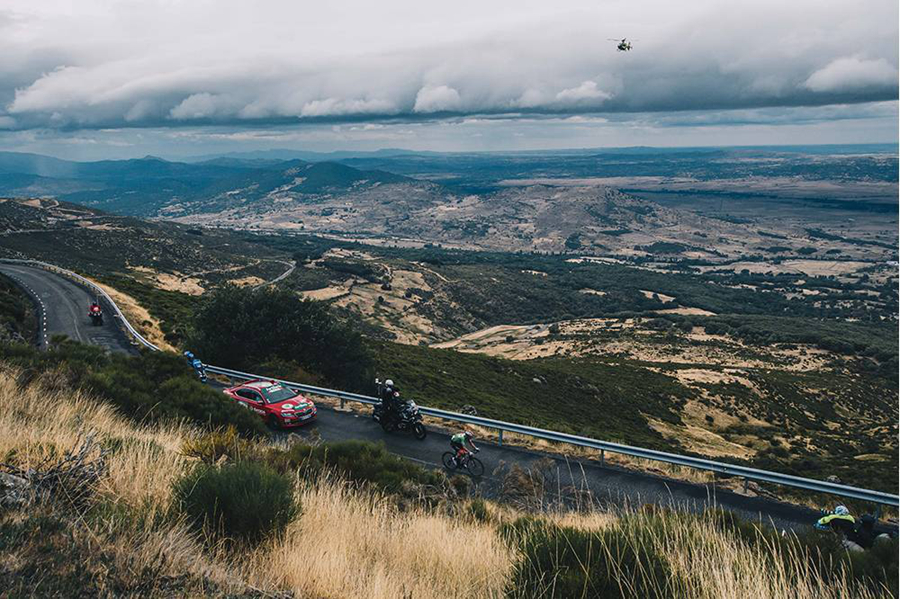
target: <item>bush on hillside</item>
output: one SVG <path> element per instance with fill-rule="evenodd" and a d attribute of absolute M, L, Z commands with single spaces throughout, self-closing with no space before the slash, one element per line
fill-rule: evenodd
<path fill-rule="evenodd" d="M 355 440 L 350 441 L 327 443 L 315 446 L 298 443 L 285 450 L 274 450 L 269 456 L 269 461 L 280 471 L 300 471 L 301 475 L 313 477 L 327 470 L 335 470 L 352 481 L 371 484 L 381 489 L 395 493 L 410 484 L 417 485 L 444 486 L 445 477 L 439 472 L 429 470 L 388 452 L 383 444 Z"/>
<path fill-rule="evenodd" d="M 666 598 L 677 595 L 674 591 L 675 580 L 666 561 L 649 540 L 650 532 L 645 533 L 648 539 L 641 541 L 618 526 L 597 530 L 586 530 L 558 525 L 539 518 L 523 517 L 501 528 L 504 536 L 520 548 L 522 555 L 516 569 L 512 586 L 522 597 L 543 597 L 547 596 L 577 598 L 604 597 Z"/>
<path fill-rule="evenodd" d="M 298 511 L 291 481 L 264 464 L 253 462 L 238 462 L 218 467 L 202 463 L 174 483 L 174 498 L 178 507 L 196 527 L 215 539 L 240 540 L 257 542 L 269 536 L 283 532 Z"/>
<path fill-rule="evenodd" d="M 249 460 L 257 458 L 260 450 L 258 445 L 241 436 L 232 424 L 224 428 L 219 428 L 205 433 L 197 437 L 189 439 L 183 443 L 182 453 L 189 457 L 197 458 L 206 463 L 213 464 L 224 458 L 231 461 Z"/>
<path fill-rule="evenodd" d="M 292 291 L 268 288 L 255 289 L 227 285 L 205 296 L 194 316 L 186 345 L 205 362 L 240 369 L 252 369 L 263 363 L 278 360 L 294 362 L 308 372 L 321 374 L 329 383 L 351 388 L 360 388 L 368 382 L 370 360 L 360 335 L 332 315 L 326 304 L 309 300 L 300 300 Z"/>

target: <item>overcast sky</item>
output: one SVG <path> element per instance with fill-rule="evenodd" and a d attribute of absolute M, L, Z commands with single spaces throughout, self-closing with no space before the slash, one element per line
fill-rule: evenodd
<path fill-rule="evenodd" d="M 76 158 L 127 157 L 151 153 L 168 156 L 278 147 L 319 150 L 395 147 L 437 150 L 490 150 L 605 146 L 897 142 L 898 4 L 896 0 L 703 1 L 459 0 L 449 3 L 398 0 L 306 2 L 291 0 L 5 0 L 0 6 L 0 149 L 34 151 Z M 634 39 L 632 52 L 617 52 L 612 37 Z"/>

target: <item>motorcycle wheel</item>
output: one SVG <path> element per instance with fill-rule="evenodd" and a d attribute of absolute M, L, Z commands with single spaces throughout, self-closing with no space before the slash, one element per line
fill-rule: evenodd
<path fill-rule="evenodd" d="M 470 456 L 466 463 L 466 467 L 468 471 L 472 476 L 476 477 L 480 477 L 484 472 L 484 466 L 482 462 L 476 458 L 472 456 Z"/>
<path fill-rule="evenodd" d="M 456 470 L 457 466 L 457 461 L 454 453 L 449 451 L 442 454 L 442 462 L 445 468 L 451 471 Z"/>
<path fill-rule="evenodd" d="M 384 431 L 389 433 L 394 431 L 395 427 L 392 421 L 388 418 L 381 417 L 380 423 Z"/>
<path fill-rule="evenodd" d="M 419 423 L 416 423 L 413 428 L 414 437 L 418 440 L 424 440 L 427 434 L 427 431 L 423 424 Z"/>

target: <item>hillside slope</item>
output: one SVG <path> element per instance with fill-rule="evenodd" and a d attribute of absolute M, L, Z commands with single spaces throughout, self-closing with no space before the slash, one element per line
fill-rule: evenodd
<path fill-rule="evenodd" d="M 606 513 L 585 505 L 580 512 L 520 510 L 414 484 L 428 475 L 409 465 L 406 482 L 390 488 L 344 483 L 333 474 L 306 475 L 303 468 L 288 470 L 299 510 L 282 532 L 256 544 L 234 538 L 216 543 L 185 516 L 177 488 L 190 472 L 229 472 L 247 456 L 277 456 L 273 464 L 301 456 L 327 456 L 330 452 L 295 446 L 286 451 L 228 436 L 210 436 L 185 425 L 140 426 L 119 416 L 105 402 L 81 393 L 56 388 L 51 377 L 20 389 L 16 371 L 0 370 L 0 398 L 15 408 L 0 413 L 0 450 L 10 462 L 6 471 L 43 473 L 62 468 L 67 476 L 35 488 L 7 476 L 0 522 L 0 583 L 11 596 L 89 596 L 344 597 L 580 597 L 621 595 L 639 597 L 864 598 L 879 596 L 896 582 L 896 564 L 887 572 L 897 542 L 855 557 L 812 538 L 785 538 L 710 514 L 701 517 L 667 512 Z M 526 472 L 509 481 L 515 496 L 540 502 L 542 491 Z M 378 450 L 355 446 L 347 477 L 372 476 L 351 466 L 365 459 L 380 460 Z M 75 417 L 82 424 L 78 431 L 70 425 Z M 215 461 L 217 466 L 202 466 L 203 459 Z"/>

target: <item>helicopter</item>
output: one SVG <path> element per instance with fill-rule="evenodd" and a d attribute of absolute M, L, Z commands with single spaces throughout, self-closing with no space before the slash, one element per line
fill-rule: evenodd
<path fill-rule="evenodd" d="M 630 51 L 633 47 L 631 42 L 627 41 L 627 38 L 623 38 L 620 40 L 612 38 L 608 38 L 608 41 L 613 41 L 618 42 L 617 47 L 617 51 L 621 52 Z"/>

